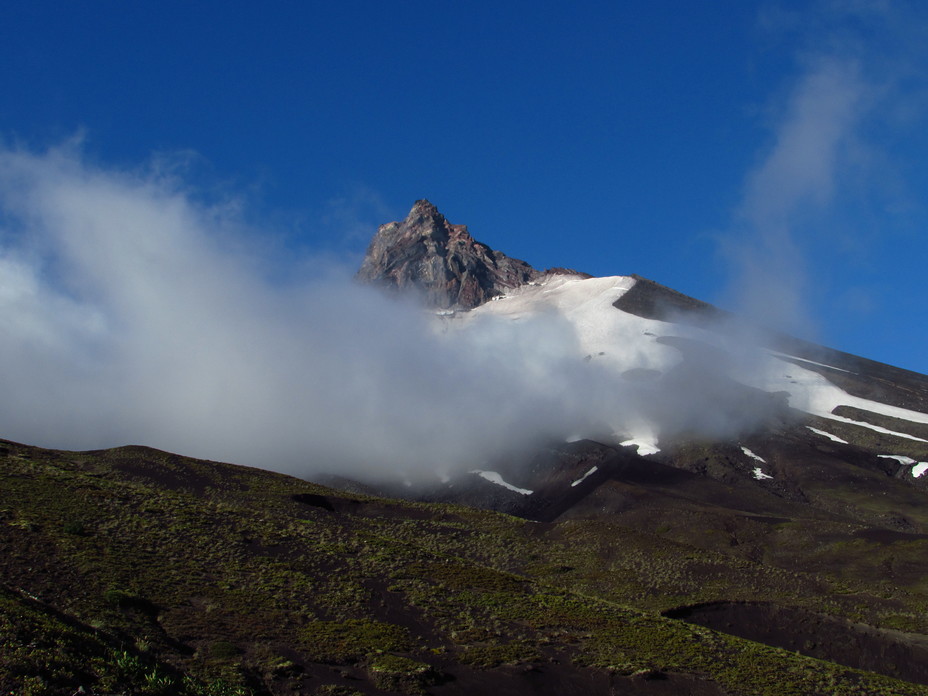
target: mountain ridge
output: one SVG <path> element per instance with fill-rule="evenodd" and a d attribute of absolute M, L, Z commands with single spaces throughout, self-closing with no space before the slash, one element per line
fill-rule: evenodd
<path fill-rule="evenodd" d="M 562 273 L 577 274 L 569 269 L 537 270 L 527 263 L 495 250 L 473 238 L 465 225 L 451 224 L 427 199 L 419 199 L 404 220 L 382 224 L 370 243 L 357 275 L 359 280 L 386 288 L 416 291 L 427 306 L 442 310 L 471 309 L 518 286 L 537 281 L 548 275 Z"/>

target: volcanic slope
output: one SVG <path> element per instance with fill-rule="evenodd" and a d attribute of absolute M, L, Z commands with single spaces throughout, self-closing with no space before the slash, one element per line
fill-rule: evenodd
<path fill-rule="evenodd" d="M 572 336 L 558 362 L 585 385 L 578 396 L 604 404 L 595 423 L 570 423 L 574 430 L 417 489 L 380 481 L 379 489 L 420 499 L 408 501 L 344 492 L 265 471 L 187 458 L 137 446 L 92 452 L 51 451 L 5 441 L 0 449 L 0 692 L 31 694 L 366 694 L 389 693 L 474 694 L 928 694 L 928 523 L 924 472 L 928 458 L 928 380 L 922 376 L 746 326 L 721 311 L 634 275 L 605 278 L 531 272 L 517 285 L 492 284 L 490 300 L 465 311 L 432 304 L 436 329 L 454 340 L 488 321 L 517 327 L 552 318 Z M 422 255 L 448 247 L 411 244 L 405 268 L 414 274 Z"/>
<path fill-rule="evenodd" d="M 923 594 L 873 580 L 845 581 L 830 574 L 789 570 L 672 540 L 664 530 L 642 531 L 613 517 L 542 524 L 462 506 L 405 502 L 342 493 L 297 479 L 250 468 L 191 459 L 137 446 L 90 452 L 51 451 L 4 441 L 0 446 L 0 691 L 17 694 L 467 694 L 493 692 L 503 694 L 928 694 L 927 650 L 918 637 L 898 628 L 925 630 Z M 775 648 L 697 624 L 715 622 L 726 631 L 742 623 L 742 614 L 767 626 L 766 641 L 802 643 Z M 766 605 L 736 603 L 759 597 L 792 609 L 775 613 Z"/>
<path fill-rule="evenodd" d="M 533 270 L 518 285 L 497 284 L 490 299 L 466 311 L 437 311 L 435 324 L 453 340 L 464 339 L 492 322 L 515 333 L 535 320 L 556 325 L 570 336 L 550 351 L 560 351 L 555 360 L 521 367 L 568 400 L 589 402 L 596 418 L 570 424 L 572 431 L 551 434 L 548 450 L 560 451 L 571 441 L 592 440 L 594 449 L 629 449 L 648 460 L 728 483 L 736 481 L 749 487 L 753 496 L 801 502 L 901 531 L 921 529 L 920 516 L 883 503 L 887 488 L 918 501 L 928 482 L 923 476 L 928 466 L 928 377 L 836 351 L 756 327 L 714 307 L 637 276 L 592 277 L 567 271 L 547 275 Z M 549 519 L 568 510 L 603 481 L 604 471 L 581 458 L 569 466 L 540 465 L 537 451 L 476 463 L 471 473 L 434 487 L 428 495 L 460 500 L 511 513 Z M 430 203 L 419 201 L 405 221 L 381 227 L 363 266 L 367 280 L 390 283 L 394 276 L 378 259 L 391 257 L 390 243 L 401 229 L 406 270 L 431 267 L 444 250 L 410 240 L 434 237 L 435 219 L 452 228 Z M 445 281 L 427 273 L 417 281 L 428 294 L 443 288 Z M 517 363 L 521 354 L 499 357 Z M 480 344 L 492 352 L 493 341 Z M 434 222 L 423 229 L 422 218 Z"/>
<path fill-rule="evenodd" d="M 856 596 L 860 613 L 851 619 L 886 628 L 924 634 L 928 517 L 925 512 L 928 463 L 928 377 L 756 327 L 705 303 L 638 276 L 592 277 L 567 274 L 533 278 L 468 311 L 442 312 L 435 317 L 440 329 L 454 338 L 488 321 L 527 325 L 539 319 L 570 327 L 574 353 L 561 362 L 580 376 L 584 369 L 597 377 L 581 380 L 583 398 L 604 403 L 598 421 L 538 448 L 476 464 L 472 471 L 415 491 L 382 484 L 377 490 L 435 501 L 461 502 L 541 522 L 598 528 L 607 523 L 770 569 L 797 570 L 827 577 L 842 586 L 818 597 L 828 606 L 841 594 Z M 858 648 L 828 653 L 835 640 L 823 623 L 800 610 L 796 602 L 771 595 L 720 591 L 715 599 L 670 608 L 668 614 L 813 655 L 848 661 Z M 910 606 L 892 618 L 875 616 L 868 607 L 874 596 Z M 634 601 L 649 605 L 653 587 L 642 587 Z"/>

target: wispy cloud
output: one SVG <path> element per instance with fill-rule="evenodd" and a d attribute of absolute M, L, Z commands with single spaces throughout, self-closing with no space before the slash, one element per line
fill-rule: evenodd
<path fill-rule="evenodd" d="M 734 271 L 730 302 L 738 311 L 774 327 L 814 337 L 817 320 L 811 308 L 823 293 L 847 294 L 848 288 L 831 288 L 822 277 L 829 265 L 849 261 L 872 241 L 852 216 L 872 204 L 887 212 L 901 207 L 906 194 L 890 185 L 900 153 L 890 134 L 905 132 L 903 121 L 917 122 L 913 115 L 923 112 L 924 103 L 915 85 L 924 80 L 914 68 L 925 59 L 926 14 L 910 3 L 833 1 L 813 3 L 800 13 L 773 4 L 760 16 L 764 34 L 792 45 L 795 70 L 786 91 L 770 86 L 782 98 L 771 105 L 772 118 L 770 145 L 746 177 L 742 200 L 734 214 L 733 233 L 725 240 L 724 249 Z M 892 225 L 891 215 L 883 215 L 884 225 Z M 827 247 L 830 258 L 818 257 Z"/>
<path fill-rule="evenodd" d="M 738 310 L 773 327 L 809 334 L 814 323 L 808 313 L 808 268 L 802 240 L 796 236 L 809 230 L 807 224 L 833 201 L 846 148 L 854 137 L 865 104 L 867 88 L 854 61 L 823 58 L 815 61 L 793 89 L 785 113 L 777 127 L 774 146 L 760 164 L 748 176 L 743 201 L 736 215 L 740 235 L 727 250 L 736 267 L 735 291 L 738 298 Z"/>

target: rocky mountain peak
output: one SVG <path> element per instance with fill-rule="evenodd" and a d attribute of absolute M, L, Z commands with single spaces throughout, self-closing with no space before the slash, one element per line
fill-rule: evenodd
<path fill-rule="evenodd" d="M 406 222 L 411 225 L 427 223 L 430 229 L 436 229 L 443 228 L 448 222 L 433 203 L 425 199 L 421 199 L 415 202 L 407 217 Z"/>
<path fill-rule="evenodd" d="M 406 219 L 381 225 L 370 244 L 358 274 L 360 280 L 388 288 L 418 291 L 429 306 L 439 309 L 471 309 L 513 288 L 538 279 L 547 273 L 535 269 L 526 262 L 511 258 L 475 240 L 464 225 L 450 223 L 430 201 L 422 199 L 415 202 Z M 560 269 L 553 272 L 571 272 Z"/>

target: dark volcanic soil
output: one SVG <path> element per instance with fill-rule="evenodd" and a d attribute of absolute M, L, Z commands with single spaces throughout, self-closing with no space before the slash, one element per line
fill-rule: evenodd
<path fill-rule="evenodd" d="M 855 668 L 876 672 L 915 683 L 928 684 L 928 640 L 921 636 L 914 636 L 896 631 L 883 630 L 800 609 L 759 602 L 717 602 L 669 610 L 665 615 L 755 641 Z"/>
<path fill-rule="evenodd" d="M 471 696 L 475 694 L 492 694 L 496 696 L 590 696 L 620 694 L 624 696 L 723 696 L 724 692 L 714 683 L 686 675 L 658 672 L 651 672 L 628 676 L 612 675 L 602 670 L 579 669 L 568 664 L 547 664 L 540 666 L 518 666 L 498 668 L 491 672 L 483 670 L 462 670 L 456 666 L 454 678 L 443 684 L 430 687 L 427 691 L 435 696 Z"/>

